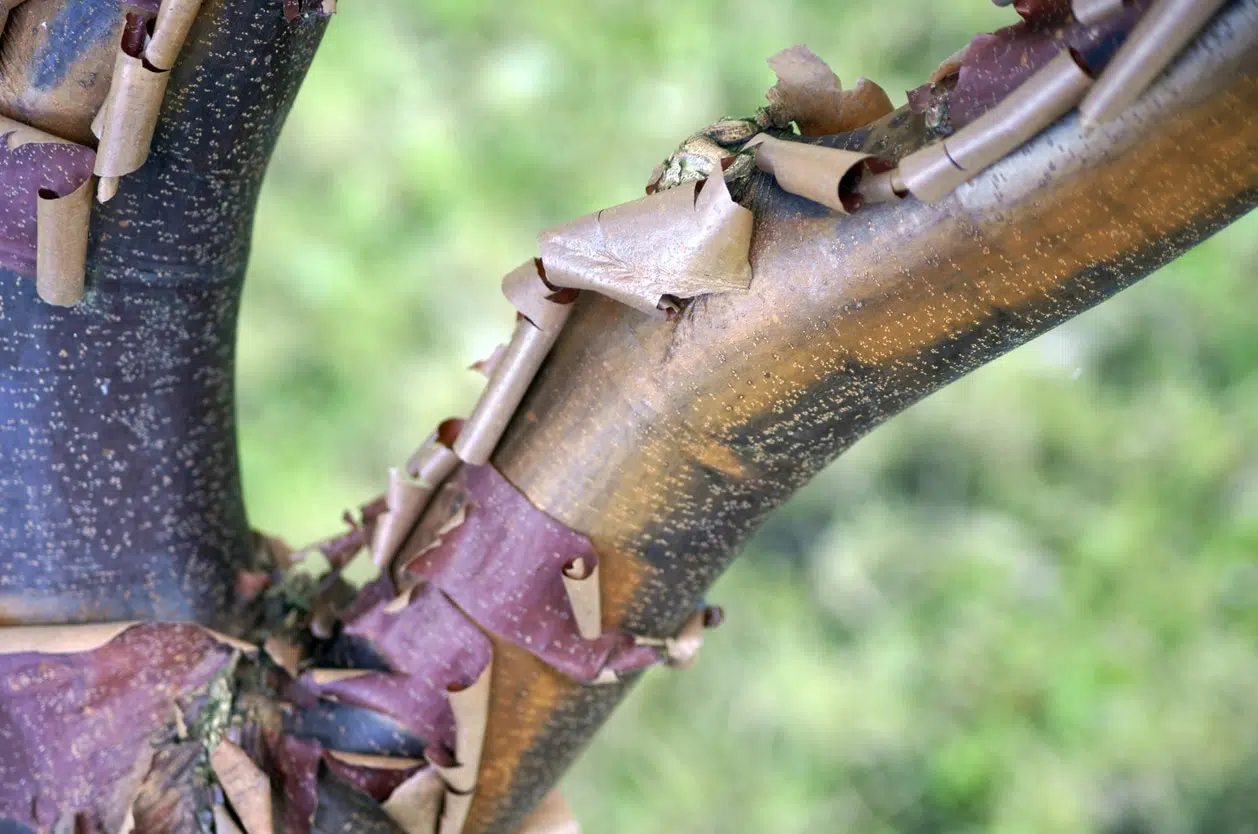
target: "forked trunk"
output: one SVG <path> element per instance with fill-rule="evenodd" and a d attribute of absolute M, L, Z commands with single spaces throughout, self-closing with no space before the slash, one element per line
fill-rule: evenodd
<path fill-rule="evenodd" d="M 256 196 L 273 142 L 323 30 L 318 12 L 277 0 L 205 1 L 172 74 L 149 159 L 94 216 L 86 299 L 62 309 L 37 301 L 32 277 L 6 268 L 0 282 L 0 615 L 8 624 L 181 620 L 273 642 L 243 657 L 222 637 L 191 626 L 144 625 L 37 652 L 0 628 L 0 672 L 16 693 L 0 698 L 0 831 L 92 824 L 115 834 L 129 814 L 141 831 L 287 831 L 417 831 L 405 813 L 465 806 L 464 834 L 511 834 L 552 787 L 636 678 L 592 685 L 575 659 L 560 671 L 541 649 L 470 625 L 467 588 L 431 579 L 391 601 L 400 572 L 370 587 L 381 597 L 337 602 L 337 582 L 328 581 L 315 600 L 254 546 L 241 502 L 233 420 L 232 364 L 235 321 Z M 908 198 L 838 215 L 755 174 L 741 200 L 755 215 L 750 290 L 698 297 L 674 317 L 656 318 L 585 291 L 487 467 L 458 467 L 401 550 L 401 563 L 510 540 L 524 530 L 563 557 L 598 563 L 603 634 L 674 636 L 757 523 L 861 435 L 919 399 L 1130 285 L 1251 209 L 1258 200 L 1258 0 L 1233 0 L 1158 82 L 1117 120 L 1086 132 L 1072 114 L 937 203 Z M 2 113 L 79 142 L 102 101 L 121 30 L 122 7 L 30 0 L 13 10 L 4 42 Z M 974 105 L 942 84 L 926 104 L 820 142 L 896 161 L 947 132 L 940 108 Z M 458 772 L 467 727 L 462 709 L 488 688 L 488 716 L 478 772 Z M 999 82 L 1023 71 L 1017 48 L 983 69 Z M 336 558 L 369 543 L 380 504 L 343 548 L 328 548 Z M 110 762 L 69 750 L 69 741 L 91 737 Z"/>

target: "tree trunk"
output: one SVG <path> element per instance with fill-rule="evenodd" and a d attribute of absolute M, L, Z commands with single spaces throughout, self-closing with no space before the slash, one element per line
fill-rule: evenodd
<path fill-rule="evenodd" d="M 257 196 L 272 148 L 325 27 L 320 19 L 284 20 L 278 0 L 227 3 L 206 1 L 171 79 L 149 158 L 141 169 L 125 178 L 119 195 L 93 212 L 87 298 L 74 308 L 53 307 L 38 300 L 33 279 L 7 268 L 0 272 L 0 459 L 13 463 L 0 474 L 0 622 L 86 622 L 141 618 L 187 620 L 224 627 L 236 574 L 250 558 L 250 536 L 241 496 L 233 400 L 235 328 Z M 0 110 L 16 119 L 81 138 L 109 84 L 94 73 L 109 66 L 118 42 L 123 9 L 112 2 L 66 3 L 30 0 L 13 11 L 4 38 L 6 82 Z"/>
<path fill-rule="evenodd" d="M 755 526 L 791 493 L 862 435 L 915 401 L 1128 286 L 1254 207 L 1258 194 L 1258 0 L 1233 0 L 1149 93 L 1117 121 L 1088 133 L 1070 116 L 937 204 L 908 199 L 841 217 L 785 192 L 759 174 L 743 200 L 756 214 L 751 291 L 699 298 L 674 320 L 657 320 L 584 293 L 494 456 L 493 465 L 539 510 L 592 540 L 601 570 L 603 628 L 641 635 L 673 635 Z M 72 309 L 37 302 L 31 278 L 6 268 L 0 282 L 0 455 L 17 465 L 0 473 L 0 614 L 7 623 L 187 621 L 238 633 L 240 577 L 258 569 L 240 495 L 232 400 L 234 330 L 254 205 L 270 149 L 324 28 L 317 15 L 278 0 L 206 1 L 173 74 L 149 160 L 93 218 L 88 297 Z M 94 822 L 114 821 L 126 805 L 145 830 L 205 830 L 214 794 L 203 778 L 207 754 L 227 738 L 272 771 L 276 818 L 284 831 L 396 830 L 377 803 L 333 775 L 314 738 L 312 698 L 293 689 L 269 659 L 219 663 L 219 647 L 174 652 L 216 658 L 211 668 L 178 679 L 192 699 L 128 778 L 138 798 L 103 803 Z M 510 834 L 543 797 L 632 684 L 582 685 L 506 639 L 494 638 L 488 729 L 466 834 Z M 13 11 L 5 41 L 3 113 L 74 139 L 83 135 L 105 92 L 86 80 L 107 63 L 118 37 L 119 9 L 31 0 Z M 821 141 L 895 160 L 937 137 L 922 114 L 904 109 L 867 128 Z M 374 752 L 414 757 L 416 740 L 370 712 L 327 699 L 335 732 L 371 736 Z M 137 628 L 108 646 L 115 661 L 138 668 L 164 646 L 199 646 L 189 632 L 143 644 L 152 634 Z M 82 808 L 13 811 L 0 784 L 0 823 L 41 829 Z M 412 557 L 455 512 L 449 502 L 435 501 L 402 552 Z M 12 730 L 14 706 L 0 698 L 0 739 Z M 330 666 L 380 662 L 360 653 Z"/>

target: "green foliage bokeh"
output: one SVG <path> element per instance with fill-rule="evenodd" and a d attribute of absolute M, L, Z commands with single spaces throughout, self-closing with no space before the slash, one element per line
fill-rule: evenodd
<path fill-rule="evenodd" d="M 729 614 L 692 673 L 654 672 L 615 716 L 565 782 L 587 834 L 744 832 L 1242 834 L 1258 827 L 1258 379 L 1258 216 L 1246 219 L 1124 295 L 936 395 L 866 438 L 770 521 L 711 595 Z M 339 512 L 382 490 L 386 471 L 446 416 L 467 412 L 481 381 L 465 367 L 508 336 L 512 313 L 497 292 L 502 273 L 533 253 L 537 230 L 638 195 L 649 170 L 692 130 L 722 116 L 754 113 L 772 79 L 763 59 L 785 45 L 807 43 L 849 83 L 863 74 L 881 83 L 897 102 L 972 34 L 1013 19 L 984 1 L 873 0 L 844 4 L 814 0 L 581 0 L 344 0 L 285 131 L 261 201 L 240 337 L 239 381 L 246 489 L 254 524 L 300 542 L 337 531 Z"/>

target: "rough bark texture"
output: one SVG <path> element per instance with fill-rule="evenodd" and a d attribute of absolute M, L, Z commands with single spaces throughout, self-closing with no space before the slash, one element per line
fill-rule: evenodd
<path fill-rule="evenodd" d="M 233 402 L 235 324 L 257 194 L 271 149 L 324 29 L 314 16 L 286 22 L 273 0 L 207 0 L 173 73 L 148 163 L 124 179 L 117 198 L 94 211 L 86 300 L 73 309 L 56 308 L 38 301 L 32 277 L 0 269 L 0 474 L 0 621 L 51 622 L 144 618 L 191 620 L 222 626 L 237 571 L 249 559 L 249 533 L 240 491 Z M 13 12 L 3 44 L 6 75 L 0 113 L 64 130 L 67 112 L 86 125 L 104 93 L 104 85 L 84 86 L 83 78 L 116 48 L 120 8 L 111 0 L 66 3 L 29 0 Z"/>

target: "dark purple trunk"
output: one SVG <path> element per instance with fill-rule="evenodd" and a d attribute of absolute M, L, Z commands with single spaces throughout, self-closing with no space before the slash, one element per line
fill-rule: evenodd
<path fill-rule="evenodd" d="M 149 160 L 141 170 L 123 179 L 119 196 L 94 211 L 86 300 L 72 309 L 55 308 L 38 301 L 31 276 L 0 269 L 0 611 L 0 621 L 36 622 L 150 618 L 192 620 L 222 627 L 237 570 L 250 559 L 248 527 L 241 497 L 233 402 L 235 324 L 255 203 L 269 154 L 324 28 L 314 15 L 287 22 L 277 0 L 207 3 L 175 68 Z M 66 39 L 67 48 L 96 51 L 111 33 L 105 24 L 99 38 Z M 85 12 L 73 2 L 50 12 L 54 28 Z M 45 49 L 23 70 L 31 80 L 47 73 Z M 80 58 L 75 54 L 54 57 L 68 67 Z M 17 105 L 0 105 L 18 119 Z"/>

